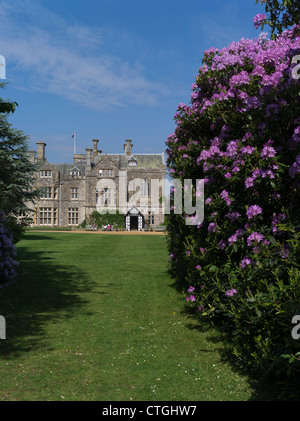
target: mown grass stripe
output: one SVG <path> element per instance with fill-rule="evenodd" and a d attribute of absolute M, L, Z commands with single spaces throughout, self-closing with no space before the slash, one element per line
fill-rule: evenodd
<path fill-rule="evenodd" d="M 168 257 L 165 236 L 117 236 L 63 233 L 36 233 L 27 233 L 25 239 L 18 244 L 18 256 L 21 263 L 19 283 L 0 291 L 1 312 L 7 319 L 7 341 L 0 341 L 0 369 L 1 373 L 0 400 L 43 400 L 159 401 L 248 400 L 253 394 L 246 378 L 234 372 L 221 358 L 223 347 L 218 334 L 212 330 L 201 330 L 196 322 L 185 313 L 181 294 L 176 288 L 167 271 Z"/>

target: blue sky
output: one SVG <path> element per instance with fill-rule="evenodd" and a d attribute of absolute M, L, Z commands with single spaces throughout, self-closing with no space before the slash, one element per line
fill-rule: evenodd
<path fill-rule="evenodd" d="M 189 103 L 192 87 L 203 57 L 203 52 L 211 47 L 221 48 L 244 37 L 253 38 L 259 35 L 252 22 L 253 16 L 263 11 L 262 7 L 255 4 L 255 0 L 231 0 L 226 2 L 219 0 L 153 0 L 149 2 L 133 0 L 0 0 L 0 54 L 6 58 L 6 80 L 8 84 L 1 94 L 3 98 L 16 101 L 19 105 L 14 115 L 10 117 L 11 124 L 28 135 L 30 147 L 36 149 L 35 142 L 42 140 L 47 144 L 46 155 L 50 162 L 73 162 L 73 146 L 72 133 L 76 131 L 76 153 L 84 153 L 86 148 L 92 145 L 92 139 L 99 139 L 99 148 L 108 153 L 122 153 L 125 139 L 133 139 L 133 153 L 156 153 L 164 150 L 166 137 L 175 130 L 173 117 L 180 102 Z"/>

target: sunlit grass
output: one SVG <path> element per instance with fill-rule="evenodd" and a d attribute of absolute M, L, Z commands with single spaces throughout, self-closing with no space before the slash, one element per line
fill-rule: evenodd
<path fill-rule="evenodd" d="M 1 313 L 7 319 L 7 340 L 0 340 L 0 400 L 153 401 L 249 400 L 252 392 L 246 378 L 235 372 L 221 358 L 222 344 L 217 333 L 211 330 L 199 329 L 198 323 L 186 315 L 181 293 L 175 288 L 167 270 L 168 259 L 165 236 L 81 234 L 76 233 L 26 233 L 25 239 L 18 244 L 18 256 L 21 263 L 18 283 L 0 291 Z"/>

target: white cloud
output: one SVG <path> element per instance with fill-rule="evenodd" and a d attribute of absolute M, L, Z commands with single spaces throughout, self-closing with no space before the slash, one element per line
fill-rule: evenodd
<path fill-rule="evenodd" d="M 0 53 L 5 56 L 10 72 L 7 77 L 16 86 L 21 85 L 26 89 L 54 94 L 94 109 L 109 109 L 113 107 L 124 107 L 128 103 L 144 105 L 155 105 L 159 100 L 161 96 L 168 93 L 167 88 L 162 84 L 148 79 L 141 63 L 129 62 L 128 58 L 123 56 L 120 46 L 120 37 L 124 36 L 124 43 L 129 34 L 115 33 L 116 29 L 110 28 L 92 28 L 79 24 L 72 25 L 62 17 L 42 7 L 35 0 L 15 0 L 12 4 L 7 1 L 0 2 Z M 113 55 L 111 46 L 117 52 Z M 118 38 L 118 46 L 113 45 Z"/>

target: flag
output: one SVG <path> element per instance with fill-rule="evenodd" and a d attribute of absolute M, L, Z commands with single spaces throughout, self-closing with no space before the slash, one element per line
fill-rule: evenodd
<path fill-rule="evenodd" d="M 72 137 L 73 138 L 75 138 L 75 132 L 74 130 Z"/>

